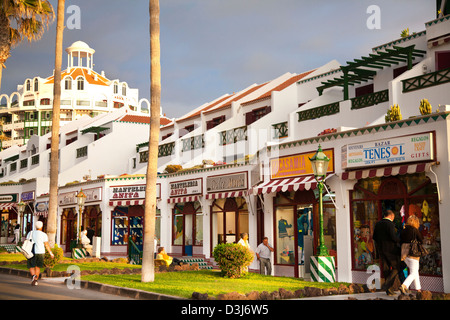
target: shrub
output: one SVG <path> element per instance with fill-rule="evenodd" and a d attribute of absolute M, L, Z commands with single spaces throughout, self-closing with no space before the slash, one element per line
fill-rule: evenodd
<path fill-rule="evenodd" d="M 251 250 L 238 244 L 220 244 L 215 247 L 213 252 L 213 256 L 215 260 L 218 264 L 221 270 L 223 275 L 230 278 L 238 278 L 247 272 L 246 270 L 253 260 L 253 254 Z"/>
<path fill-rule="evenodd" d="M 62 249 L 56 244 L 55 245 L 53 249 L 52 247 L 52 251 L 54 255 L 54 258 L 51 258 L 50 254 L 46 251 L 44 257 L 44 265 L 47 269 L 51 269 L 57 264 L 61 261 L 62 258 L 64 253 Z"/>

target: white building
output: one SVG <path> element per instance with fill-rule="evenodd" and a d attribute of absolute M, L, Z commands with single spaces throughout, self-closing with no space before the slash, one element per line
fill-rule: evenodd
<path fill-rule="evenodd" d="M 108 79 L 104 71 L 97 73 L 94 69 L 94 56 L 95 50 L 82 41 L 77 41 L 67 48 L 67 68 L 62 71 L 61 119 L 60 126 L 86 115 L 92 116 L 110 112 L 118 108 L 124 107 L 141 113 L 143 109 L 149 110 L 149 102 L 145 99 L 139 99 L 138 89 L 130 88 L 127 82 L 117 79 Z M 51 131 L 51 125 L 53 98 L 54 77 L 52 75 L 46 78 L 37 77 L 25 79 L 24 83 L 17 86 L 17 90 L 9 95 L 5 94 L 0 94 L 0 131 L 1 149 L 5 149 L 15 145 L 25 145 L 32 135 L 43 135 Z"/>
<path fill-rule="evenodd" d="M 337 281 L 365 283 L 371 274 L 370 269 L 380 264 L 371 239 L 373 228 L 387 206 L 394 209 L 399 230 L 404 219 L 413 214 L 422 219 L 421 230 L 430 253 L 421 263 L 422 288 L 426 290 L 450 292 L 450 234 L 445 228 L 450 222 L 447 213 L 450 196 L 449 140 L 450 88 L 450 15 L 426 23 L 424 31 L 375 47 L 365 56 L 345 65 L 332 61 L 316 69 L 299 74 L 286 74 L 265 83 L 252 85 L 239 92 L 222 96 L 193 110 L 184 116 L 162 125 L 159 152 L 157 235 L 160 245 L 172 254 L 201 256 L 209 259 L 216 243 L 238 241 L 240 233 L 248 232 L 250 245 L 254 249 L 266 235 L 275 250 L 272 260 L 274 275 L 306 277 L 311 273 L 309 258 L 316 250 L 318 239 L 318 192 L 309 161 L 320 145 L 331 159 L 326 184 L 324 211 L 325 242 L 331 255 L 335 257 Z M 111 132 L 97 141 L 90 140 L 86 162 L 93 166 L 91 180 L 81 181 L 84 171 L 68 168 L 62 171 L 65 181 L 77 180 L 81 183 L 61 185 L 58 242 L 69 250 L 70 235 L 77 212 L 74 196 L 81 188 L 91 194 L 82 223 L 96 226 L 96 233 L 102 237 L 101 250 L 103 255 L 124 255 L 133 243 L 139 244 L 142 229 L 145 176 L 148 154 L 147 136 L 134 137 L 124 144 L 123 155 L 116 164 L 127 176 L 112 172 L 93 150 L 100 150 L 107 160 L 118 150 L 113 141 L 123 134 L 115 119 L 110 123 L 99 117 L 100 122 L 84 123 L 77 128 L 77 146 L 67 148 L 74 158 L 76 150 L 85 146 L 88 132 L 99 132 L 107 127 Z M 1 186 L 0 195 L 9 196 L 10 207 L 22 194 L 29 200 L 31 188 L 40 188 L 38 181 L 24 181 L 15 185 Z M 401 120 L 385 121 L 387 108 L 399 104 L 403 116 Z M 19 159 L 15 151 L 6 150 L 2 163 L 3 169 Z M 427 98 L 433 107 L 432 114 L 419 114 L 420 100 Z M 33 198 L 34 204 L 45 200 L 45 196 Z M 174 165 L 181 165 L 183 169 L 172 173 Z M 256 259 L 250 269 L 258 269 Z M 69 166 L 78 166 L 76 158 Z"/>

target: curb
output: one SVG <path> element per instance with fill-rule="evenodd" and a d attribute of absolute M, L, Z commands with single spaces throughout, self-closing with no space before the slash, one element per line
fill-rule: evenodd
<path fill-rule="evenodd" d="M 95 290 L 100 292 L 109 294 L 122 296 L 139 300 L 187 300 L 184 298 L 179 297 L 162 294 L 136 289 L 127 288 L 104 284 L 96 282 L 91 282 L 83 280 L 80 280 L 80 287 L 84 289 Z M 0 273 L 29 278 L 29 271 L 9 268 L 0 267 Z M 41 273 L 41 277 L 48 279 L 51 279 L 51 277 L 45 277 Z M 67 278 L 64 280 L 64 284 L 67 284 L 67 281 L 71 278 Z"/>

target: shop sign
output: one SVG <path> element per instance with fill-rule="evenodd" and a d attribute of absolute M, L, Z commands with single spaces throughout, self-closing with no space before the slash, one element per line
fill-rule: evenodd
<path fill-rule="evenodd" d="M 276 179 L 309 175 L 313 175 L 314 174 L 311 163 L 312 162 L 308 159 L 313 157 L 316 151 L 312 152 L 294 155 L 273 159 L 270 160 L 270 169 L 271 179 Z M 334 150 L 332 149 L 322 150 L 330 160 L 328 167 L 328 172 L 334 172 Z"/>
<path fill-rule="evenodd" d="M 131 185 L 113 186 L 109 188 L 109 199 L 112 200 L 138 199 L 145 199 L 145 195 L 146 185 Z M 157 188 L 156 192 L 157 194 L 157 199 L 160 199 L 161 195 L 161 185 L 159 182 L 156 186 Z"/>
<path fill-rule="evenodd" d="M 3 194 L 1 195 L 0 196 L 0 203 L 18 202 L 18 194 Z"/>
<path fill-rule="evenodd" d="M 48 202 L 37 202 L 35 206 L 35 211 L 36 215 L 42 215 L 42 213 L 44 213 L 48 211 Z"/>
<path fill-rule="evenodd" d="M 248 189 L 247 176 L 247 172 L 224 175 L 207 177 L 206 184 L 208 194 L 212 192 L 217 192 L 237 190 Z"/>
<path fill-rule="evenodd" d="M 77 197 L 78 191 L 71 191 L 73 192 L 63 193 L 59 194 L 58 199 L 58 204 L 61 205 L 76 205 L 77 203 Z M 85 203 L 93 202 L 102 200 L 102 189 L 100 186 L 99 188 L 83 189 L 82 190 L 86 197 Z"/>
<path fill-rule="evenodd" d="M 35 193 L 34 191 L 30 191 L 28 192 L 23 192 L 21 195 L 21 200 L 24 201 L 33 201 L 34 199 Z"/>
<path fill-rule="evenodd" d="M 73 191 L 71 192 L 58 194 L 58 204 L 61 205 L 68 205 L 77 204 L 76 198 L 77 192 L 78 191 Z"/>
<path fill-rule="evenodd" d="M 432 132 L 418 134 L 405 136 L 352 144 L 343 149 L 343 165 L 347 168 L 352 168 L 369 166 L 386 165 L 399 163 L 425 161 L 434 160 L 434 138 Z"/>
<path fill-rule="evenodd" d="M 169 184 L 169 196 L 172 197 L 191 195 L 202 194 L 202 178 L 198 178 L 200 179 L 187 180 L 185 181 L 173 182 Z"/>

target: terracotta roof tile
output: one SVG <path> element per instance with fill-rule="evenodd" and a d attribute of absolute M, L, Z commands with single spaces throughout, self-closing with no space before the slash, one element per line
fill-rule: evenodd
<path fill-rule="evenodd" d="M 101 85 L 108 86 L 110 81 L 107 78 L 103 77 L 99 74 L 92 70 L 90 70 L 90 74 L 88 74 L 88 71 L 84 68 L 70 68 L 62 72 L 61 76 L 62 82 L 65 77 L 70 76 L 71 76 L 73 80 L 75 80 L 80 76 L 84 77 L 85 80 L 90 84 Z M 44 84 L 50 84 L 54 83 L 54 76 L 50 76 L 52 77 L 47 78 L 47 82 Z M 97 77 L 94 76 L 96 75 Z"/>
<path fill-rule="evenodd" d="M 117 121 L 124 122 L 142 123 L 149 124 L 150 122 L 150 117 L 148 116 L 130 115 L 126 115 Z M 171 122 L 171 120 L 165 117 L 161 116 L 160 119 L 160 125 L 165 125 Z"/>

